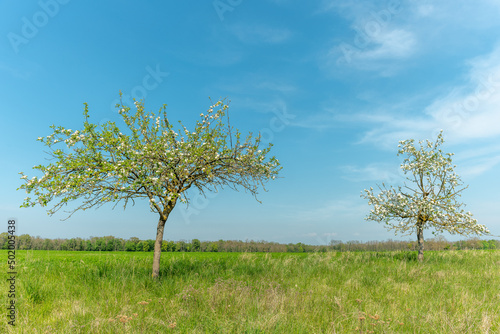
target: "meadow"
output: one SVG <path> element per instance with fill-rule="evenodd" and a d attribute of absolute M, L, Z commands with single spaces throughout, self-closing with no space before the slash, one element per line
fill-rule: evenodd
<path fill-rule="evenodd" d="M 18 311 L 15 328 L 9 325 L 5 316 L 0 325 L 0 333 L 311 333 L 500 333 L 500 251 L 427 251 L 423 263 L 418 263 L 414 252 L 356 252 L 296 253 L 162 253 L 160 280 L 151 279 L 152 253 L 138 252 L 81 252 L 17 250 L 16 306 Z M 7 305 L 7 281 L 2 280 L 1 305 Z M 7 273 L 7 252 L 3 250 L 0 255 L 4 260 L 4 272 Z"/>

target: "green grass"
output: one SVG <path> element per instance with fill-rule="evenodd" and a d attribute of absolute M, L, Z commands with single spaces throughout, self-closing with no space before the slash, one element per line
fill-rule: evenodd
<path fill-rule="evenodd" d="M 0 325 L 0 333 L 280 333 L 500 333 L 500 251 L 462 251 L 426 252 L 424 264 L 416 262 L 414 253 L 389 252 L 375 253 L 262 254 L 246 253 L 162 253 L 160 281 L 151 279 L 152 253 L 33 251 L 17 251 L 17 326 L 13 329 L 4 318 Z M 7 304 L 7 282 L 3 279 L 1 298 L 2 306 Z M 1 251 L 5 270 L 6 274 L 7 252 Z"/>

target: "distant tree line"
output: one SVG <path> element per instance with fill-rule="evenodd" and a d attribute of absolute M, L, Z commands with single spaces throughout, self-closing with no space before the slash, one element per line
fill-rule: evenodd
<path fill-rule="evenodd" d="M 275 242 L 259 241 L 224 240 L 214 241 L 202 241 L 194 239 L 189 242 L 184 240 L 178 241 L 162 241 L 162 252 L 286 252 L 301 253 L 305 252 L 350 251 L 388 251 L 409 250 L 413 251 L 417 249 L 417 242 L 396 240 L 362 242 L 358 241 L 347 241 L 333 240 L 327 245 L 309 245 L 301 243 L 280 244 Z M 83 238 L 59 239 L 42 238 L 38 236 L 34 237 L 24 233 L 16 238 L 16 249 L 25 250 L 55 250 L 78 251 L 106 251 L 153 252 L 155 240 L 141 240 L 137 237 L 133 237 L 127 240 L 111 236 Z M 443 236 L 425 241 L 425 250 L 449 250 L 500 249 L 500 240 L 482 240 L 475 238 L 458 241 L 447 241 Z M 0 249 L 8 249 L 8 234 L 5 232 L 0 234 Z"/>
<path fill-rule="evenodd" d="M 339 251 L 396 251 L 400 250 L 411 251 L 417 251 L 418 245 L 417 241 L 397 241 L 393 240 L 381 241 L 367 241 L 369 242 L 351 241 L 344 242 L 335 240 L 330 242 L 328 249 Z M 426 250 L 475 250 L 500 249 L 500 240 L 482 240 L 478 238 L 471 238 L 466 240 L 454 241 L 448 241 L 442 236 L 429 239 L 423 242 Z"/>

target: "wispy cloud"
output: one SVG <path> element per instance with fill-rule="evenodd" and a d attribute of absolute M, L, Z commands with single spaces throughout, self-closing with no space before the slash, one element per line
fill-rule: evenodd
<path fill-rule="evenodd" d="M 400 68 L 396 61 L 406 59 L 415 54 L 418 46 L 418 40 L 411 30 L 399 24 L 395 20 L 402 10 L 401 5 L 395 6 L 388 4 L 377 8 L 373 3 L 335 2 L 325 1 L 321 11 L 334 11 L 352 22 L 351 27 L 353 34 L 351 39 L 335 40 L 333 45 L 328 51 L 324 60 L 330 70 L 337 71 L 347 68 L 353 68 L 359 70 L 376 71 L 383 76 L 393 75 Z"/>
<path fill-rule="evenodd" d="M 30 77 L 30 73 L 25 70 L 20 70 L 6 64 L 2 62 L 0 62 L 0 70 L 1 72 L 5 72 L 9 75 L 14 78 L 17 78 L 25 80 L 29 78 Z"/>
<path fill-rule="evenodd" d="M 497 152 L 497 156 L 485 156 L 478 159 L 473 160 L 466 162 L 462 168 L 461 176 L 466 177 L 470 177 L 477 176 L 489 171 L 495 167 L 500 164 L 500 152 Z"/>
<path fill-rule="evenodd" d="M 317 131 L 325 130 L 333 128 L 338 123 L 337 121 L 338 115 L 333 112 L 327 110 L 322 112 L 312 112 L 308 110 L 302 110 L 299 114 L 300 116 L 290 124 L 295 127 L 310 129 Z"/>
<path fill-rule="evenodd" d="M 387 98 L 379 103 L 375 109 L 365 110 L 347 114 L 331 116 L 338 122 L 364 125 L 369 129 L 362 132 L 361 138 L 358 143 L 371 145 L 378 148 L 394 150 L 399 140 L 411 138 L 418 140 L 425 139 L 433 140 L 440 131 L 444 131 L 446 143 L 456 154 L 456 158 L 461 160 L 462 176 L 477 176 L 490 170 L 500 163 L 500 151 L 498 145 L 492 144 L 492 140 L 498 140 L 500 133 L 500 45 L 489 53 L 464 61 L 466 71 L 462 76 L 462 80 L 449 87 L 437 96 L 424 92 L 415 95 L 411 101 L 397 100 L 403 98 Z M 381 166 L 371 164 L 363 167 L 344 166 L 345 177 L 355 179 L 359 175 L 364 175 L 382 180 L 392 177 L 382 172 Z M 465 147 L 471 143 L 483 145 L 482 149 L 471 152 L 465 151 Z M 411 105 L 416 100 L 421 107 L 417 108 Z M 329 123 L 322 122 L 322 127 Z"/>
<path fill-rule="evenodd" d="M 374 48 L 366 50 L 362 50 L 355 55 L 360 59 L 372 60 L 383 59 L 390 59 L 405 58 L 411 55 L 415 49 L 416 43 L 414 36 L 411 32 L 401 29 L 396 29 L 392 30 L 387 30 L 376 35 L 373 39 L 375 45 Z"/>
<path fill-rule="evenodd" d="M 383 183 L 393 184 L 403 180 L 404 174 L 398 165 L 394 164 L 384 163 L 371 163 L 367 165 L 362 167 L 350 165 L 342 166 L 341 169 L 344 178 L 354 182 L 368 181 L 385 182 Z"/>
<path fill-rule="evenodd" d="M 230 78 L 224 77 L 219 79 L 219 81 L 214 83 L 214 88 L 220 91 L 232 93 L 230 94 L 241 94 L 245 96 L 251 96 L 255 95 L 262 96 L 263 93 L 274 96 L 279 95 L 287 95 L 292 94 L 298 91 L 298 87 L 292 83 L 287 82 L 285 78 L 272 77 L 267 74 L 257 73 L 252 73 L 244 76 L 235 78 L 231 77 Z"/>
<path fill-rule="evenodd" d="M 381 147 L 390 148 L 400 140 L 408 138 L 423 139 L 435 136 L 440 130 L 444 130 L 448 141 L 455 144 L 475 139 L 496 138 L 500 135 L 500 84 L 500 46 L 489 54 L 466 61 L 469 66 L 469 70 L 465 77 L 464 83 L 449 87 L 447 93 L 429 100 L 421 110 L 410 109 L 408 101 L 385 100 L 376 110 L 362 111 L 337 118 L 345 122 L 367 123 L 371 130 L 365 131 L 360 143 L 372 143 Z M 429 96 L 424 91 L 423 96 Z M 418 100 L 419 96 L 413 99 Z"/>
<path fill-rule="evenodd" d="M 364 133 L 358 143 L 365 144 L 370 144 L 383 149 L 388 149 L 392 150 L 397 145 L 399 141 L 410 138 L 421 139 L 432 137 L 441 130 L 433 121 L 422 117 L 408 117 L 408 115 L 389 114 L 385 113 L 376 118 L 376 115 L 367 115 L 363 113 L 356 118 L 361 118 L 364 122 L 368 122 L 372 123 L 371 129 Z"/>
<path fill-rule="evenodd" d="M 425 111 L 429 115 L 452 135 L 455 140 L 459 138 L 463 140 L 478 138 L 488 138 L 495 137 L 500 135 L 500 91 L 500 46 L 489 54 L 469 61 L 470 69 L 467 82 L 460 86 L 452 87 L 447 95 L 433 101 Z"/>
<path fill-rule="evenodd" d="M 472 177 L 480 175 L 491 170 L 500 164 L 500 145 L 494 143 L 489 144 L 484 144 L 482 148 L 478 148 L 461 150 L 454 160 L 460 167 L 460 175 L 464 177 Z"/>
<path fill-rule="evenodd" d="M 353 68 L 359 70 L 374 71 L 378 72 L 380 76 L 391 76 L 398 72 L 401 67 L 397 61 L 408 58 L 414 54 L 417 47 L 417 42 L 413 33 L 403 29 L 386 29 L 371 37 L 366 47 L 358 47 L 354 44 L 350 44 L 343 42 L 331 48 L 328 53 L 326 59 L 327 67 L 334 71 L 340 70 L 342 68 Z"/>
<path fill-rule="evenodd" d="M 351 22 L 352 38 L 332 36 L 332 43 L 326 52 L 320 58 L 320 62 L 328 70 L 337 75 L 349 70 L 368 71 L 375 72 L 382 76 L 393 76 L 413 65 L 411 61 L 417 56 L 435 54 L 437 48 L 444 54 L 450 54 L 456 48 L 465 50 L 464 38 L 473 40 L 478 46 L 485 43 L 476 37 L 483 31 L 500 27 L 499 13 L 500 15 L 500 6 L 497 0 L 480 0 L 473 2 L 464 0 L 450 1 L 388 1 L 384 3 L 369 1 L 348 1 L 324 0 L 319 7 L 318 12 L 324 14 L 333 13 Z"/>
<path fill-rule="evenodd" d="M 497 18 L 500 13 L 500 3 L 495 0 L 478 0 L 473 2 L 466 0 L 448 0 L 444 1 L 422 0 L 408 2 L 410 19 L 414 21 L 423 18 L 427 19 L 431 27 L 445 30 L 450 29 L 469 29 L 480 30 L 486 27 L 498 26 L 500 23 Z M 421 26 L 422 31 L 426 31 L 427 27 Z"/>

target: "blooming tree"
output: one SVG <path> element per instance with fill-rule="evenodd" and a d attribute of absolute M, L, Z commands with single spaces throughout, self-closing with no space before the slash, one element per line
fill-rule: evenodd
<path fill-rule="evenodd" d="M 114 122 L 108 122 L 100 127 L 89 122 L 88 107 L 85 103 L 83 129 L 74 131 L 60 126 L 51 126 L 53 134 L 37 139 L 50 148 L 53 162 L 47 165 L 38 165 L 33 168 L 43 173 L 42 178 L 34 177 L 30 179 L 21 172 L 25 183 L 19 188 L 34 196 L 25 199 L 21 207 L 47 206 L 50 201 L 57 201 L 48 212 L 50 216 L 76 199 L 78 206 L 70 210 L 68 218 L 76 211 L 101 206 L 107 202 L 123 203 L 124 208 L 135 199 L 148 199 L 151 211 L 159 214 L 154 251 L 152 277 L 158 277 L 162 242 L 165 224 L 170 214 L 178 202 L 190 202 L 186 190 L 193 188 L 203 194 L 207 191 L 215 191 L 227 187 L 237 190 L 243 188 L 256 197 L 259 188 L 266 182 L 276 178 L 281 168 L 278 160 L 274 157 L 268 157 L 272 144 L 260 150 L 261 136 L 253 137 L 251 133 L 243 140 L 239 131 L 231 129 L 228 115 L 226 125 L 224 117 L 227 113 L 228 106 L 223 99 L 212 105 L 205 114 L 201 114 L 192 132 L 180 123 L 177 132 L 167 118 L 165 104 L 157 114 L 145 112 L 143 102 L 135 102 L 135 114 L 130 113 L 130 108 L 118 103 L 119 112 L 129 130 L 122 132 Z M 69 153 L 52 147 L 60 143 L 66 144 Z"/>
<path fill-rule="evenodd" d="M 460 178 L 453 170 L 457 166 L 452 165 L 452 153 L 443 153 L 440 147 L 444 141 L 441 131 L 434 143 L 428 140 L 419 142 L 419 148 L 415 147 L 413 139 L 400 141 L 398 155 L 407 155 L 400 167 L 406 176 L 406 180 L 413 183 L 413 188 L 407 185 L 387 188 L 384 184 L 378 187 L 381 193 L 375 194 L 373 188 L 364 191 L 362 195 L 374 208 L 365 219 L 385 223 L 387 228 L 405 234 L 410 234 L 416 231 L 418 244 L 418 260 L 423 261 L 424 240 L 423 233 L 424 228 L 433 228 L 435 233 L 446 231 L 452 234 L 468 235 L 473 234 L 488 234 L 489 232 L 485 226 L 478 224 L 470 212 L 465 212 L 462 208 L 464 204 L 458 202 L 458 198 L 467 187 L 463 187 Z"/>

